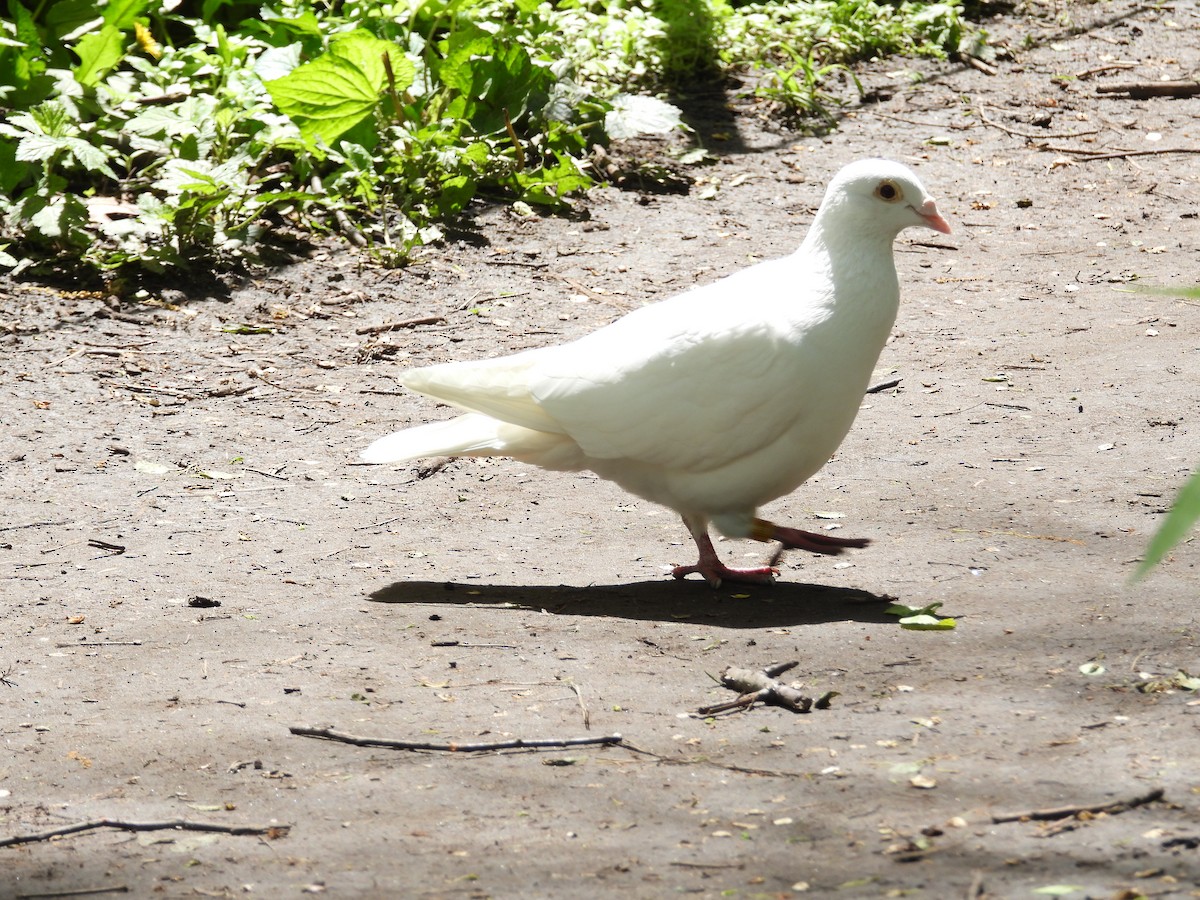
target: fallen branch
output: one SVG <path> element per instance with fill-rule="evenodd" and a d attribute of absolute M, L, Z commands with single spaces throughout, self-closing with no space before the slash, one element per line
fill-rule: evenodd
<path fill-rule="evenodd" d="M 1154 97 L 1162 97 L 1185 98 L 1200 95 L 1200 82 L 1194 81 L 1168 81 L 1164 82 L 1138 82 L 1098 85 L 1095 91 L 1099 94 L 1123 94 L 1130 99 L 1146 99 Z"/>
<path fill-rule="evenodd" d="M 893 388 L 897 387 L 902 383 L 902 378 L 894 378 L 871 386 L 866 390 L 866 394 L 878 393 Z"/>
<path fill-rule="evenodd" d="M 73 897 L 92 896 L 111 893 L 127 893 L 131 890 L 126 884 L 109 887 L 56 890 L 44 892 L 28 893 L 22 893 L 15 895 L 16 900 L 40 900 L 40 898 L 50 898 Z"/>
<path fill-rule="evenodd" d="M 1182 153 L 1187 154 L 1200 153 L 1200 147 L 1172 147 L 1151 149 L 1102 152 L 1097 152 L 1081 148 L 1059 147 L 1046 144 L 1037 148 L 1042 151 L 1074 154 L 1083 161 L 1117 159 L 1143 156 L 1166 155 L 1176 153 Z"/>
<path fill-rule="evenodd" d="M 431 315 L 403 320 L 395 322 L 372 326 L 364 326 L 356 329 L 356 334 L 361 335 L 386 333 L 395 330 L 414 327 L 421 325 L 435 324 L 446 321 L 445 317 L 440 315 Z"/>
<path fill-rule="evenodd" d="M 684 757 L 668 756 L 635 746 L 627 741 L 623 741 L 621 746 L 631 752 L 649 757 L 664 764 L 679 766 L 698 765 L 706 765 L 724 770 L 743 774 L 766 777 L 776 777 L 792 779 L 804 777 L 801 773 L 753 768 L 724 763 L 704 757 Z"/>
<path fill-rule="evenodd" d="M 992 815 L 992 821 L 997 824 L 1006 822 L 1035 820 L 1040 821 L 1049 821 L 1068 818 L 1082 814 L 1092 814 L 1103 813 L 1116 814 L 1143 805 L 1162 800 L 1165 789 L 1157 788 L 1145 794 L 1129 799 L 1091 805 L 1075 805 L 1013 813 Z"/>
<path fill-rule="evenodd" d="M 68 524 L 67 520 L 59 521 L 43 521 L 31 522 L 18 525 L 0 526 L 0 532 L 6 531 L 49 526 L 59 526 Z"/>
<path fill-rule="evenodd" d="M 345 211 L 333 206 L 332 212 L 339 230 L 351 243 L 360 248 L 368 247 L 369 242 L 365 235 L 353 225 Z M 319 195 L 325 195 L 326 191 L 322 181 L 319 176 L 314 174 L 311 179 L 311 185 L 315 193 Z"/>
<path fill-rule="evenodd" d="M 998 69 L 990 64 L 970 54 L 964 53 L 959 53 L 955 55 L 959 61 L 989 76 L 996 76 L 998 73 Z"/>
<path fill-rule="evenodd" d="M 274 838 L 285 836 L 290 829 L 291 825 L 235 826 L 184 820 L 170 820 L 159 822 L 142 822 L 107 819 L 96 819 L 46 831 L 4 838 L 0 838 L 0 847 L 4 847 L 51 840 L 58 837 L 104 828 L 128 831 L 144 831 L 173 830 L 221 833 L 239 836 L 246 835 L 264 835 Z"/>
<path fill-rule="evenodd" d="M 620 734 L 594 737 L 563 739 L 515 739 L 506 741 L 475 743 L 447 743 L 415 742 L 359 736 L 337 731 L 333 729 L 293 726 L 288 729 L 292 734 L 330 740 L 360 746 L 401 750 L 475 753 L 519 749 L 540 749 L 595 745 L 619 745 L 624 740 Z"/>
<path fill-rule="evenodd" d="M 731 667 L 725 669 L 720 679 L 721 684 L 741 694 L 736 700 L 699 708 L 696 712 L 703 717 L 736 709 L 747 709 L 759 702 L 783 707 L 799 713 L 808 713 L 813 707 L 826 708 L 835 693 L 831 692 L 816 700 L 801 694 L 798 690 L 775 680 L 777 676 L 797 666 L 798 662 L 775 664 L 758 671 Z"/>
<path fill-rule="evenodd" d="M 1052 139 L 1087 136 L 1100 133 L 1098 129 L 1059 133 L 1051 133 L 1047 132 L 1035 133 L 1013 128 L 996 121 L 987 116 L 982 105 L 976 110 L 981 120 L 988 125 L 1012 136 L 1035 140 Z"/>

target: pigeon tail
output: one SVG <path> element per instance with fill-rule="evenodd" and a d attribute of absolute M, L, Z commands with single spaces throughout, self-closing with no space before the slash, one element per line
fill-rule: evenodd
<path fill-rule="evenodd" d="M 390 434 L 378 439 L 363 451 L 361 458 L 363 462 L 375 464 L 398 462 L 433 456 L 505 456 L 550 468 L 572 470 L 582 468 L 578 446 L 561 434 L 543 432 L 508 423 L 479 413 L 471 413 L 451 419 L 419 426 Z"/>

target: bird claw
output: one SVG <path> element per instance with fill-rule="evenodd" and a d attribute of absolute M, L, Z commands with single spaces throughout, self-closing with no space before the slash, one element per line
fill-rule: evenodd
<path fill-rule="evenodd" d="M 673 577 L 680 580 L 693 573 L 700 573 L 714 590 L 719 588 L 724 581 L 757 584 L 773 584 L 778 571 L 775 567 L 735 568 L 729 567 L 719 562 L 707 563 L 702 560 L 696 564 L 687 566 L 677 566 L 672 571 Z"/>

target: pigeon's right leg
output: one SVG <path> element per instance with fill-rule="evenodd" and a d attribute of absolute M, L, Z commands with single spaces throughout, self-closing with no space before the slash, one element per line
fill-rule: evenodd
<path fill-rule="evenodd" d="M 730 581 L 765 584 L 773 583 L 777 570 L 771 567 L 741 568 L 732 568 L 724 565 L 718 556 L 708 533 L 707 522 L 703 519 L 683 515 L 683 520 L 699 549 L 699 559 L 695 565 L 674 567 L 672 576 L 679 580 L 692 573 L 700 573 L 713 589 L 719 588 L 723 581 Z"/>

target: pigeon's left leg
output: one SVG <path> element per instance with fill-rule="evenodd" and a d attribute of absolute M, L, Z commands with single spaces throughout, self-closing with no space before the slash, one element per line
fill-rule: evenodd
<path fill-rule="evenodd" d="M 870 543 L 870 539 L 836 537 L 778 525 L 756 517 L 752 522 L 749 537 L 762 542 L 779 541 L 788 549 L 800 549 L 819 554 L 830 555 L 838 555 L 848 548 L 863 548 Z"/>
<path fill-rule="evenodd" d="M 732 568 L 724 565 L 718 556 L 708 533 L 707 523 L 704 519 L 684 515 L 683 520 L 699 549 L 699 560 L 695 565 L 674 567 L 672 574 L 676 579 L 683 579 L 687 574 L 700 573 L 714 589 L 719 588 L 723 581 L 733 581 L 753 583 L 773 583 L 777 570 L 771 567 L 741 568 Z"/>

